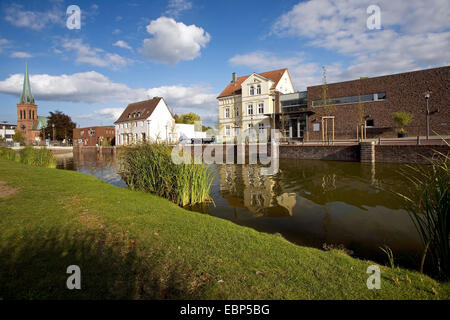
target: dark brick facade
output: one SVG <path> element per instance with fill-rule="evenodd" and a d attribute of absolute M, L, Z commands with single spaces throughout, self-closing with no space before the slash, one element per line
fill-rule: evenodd
<path fill-rule="evenodd" d="M 74 145 L 76 144 L 80 144 L 84 146 L 109 145 L 114 145 L 115 141 L 115 126 L 95 126 L 97 127 L 77 128 L 73 130 L 73 141 Z"/>
<path fill-rule="evenodd" d="M 408 112 L 414 116 L 410 125 L 405 127 L 409 136 L 426 135 L 426 102 L 424 94 L 428 89 L 432 92 L 429 101 L 429 108 L 431 112 L 439 108 L 439 113 L 435 113 L 430 116 L 430 135 L 434 135 L 433 130 L 442 135 L 448 135 L 450 131 L 450 66 L 444 67 L 385 76 L 328 84 L 328 97 L 333 98 L 385 92 L 387 97 L 383 101 L 363 102 L 365 119 L 374 119 L 374 128 L 367 128 L 367 138 L 386 137 L 397 137 L 397 130 L 392 120 L 392 113 L 401 111 Z M 335 139 L 346 138 L 356 138 L 356 128 L 358 120 L 358 108 L 356 104 L 335 105 Z M 313 132 L 313 123 L 320 122 L 320 114 L 323 107 L 312 107 L 312 101 L 321 99 L 322 85 L 307 87 L 308 103 L 308 110 L 316 113 L 308 118 L 308 140 L 321 140 L 321 131 Z"/>

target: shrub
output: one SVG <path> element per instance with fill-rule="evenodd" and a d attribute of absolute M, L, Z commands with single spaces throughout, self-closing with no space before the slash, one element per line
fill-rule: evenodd
<path fill-rule="evenodd" d="M 13 149 L 5 147 L 0 147 L 0 158 L 2 159 L 14 161 L 16 160 L 16 153 Z"/>
<path fill-rule="evenodd" d="M 395 112 L 397 113 L 393 113 L 393 120 L 400 128 L 399 133 L 404 133 L 407 131 L 402 127 L 406 126 L 411 123 L 413 117 L 412 114 L 405 112 Z"/>
<path fill-rule="evenodd" d="M 210 172 L 204 164 L 174 164 L 171 157 L 171 147 L 166 144 L 142 144 L 125 148 L 121 154 L 121 174 L 123 179 L 132 190 L 138 190 L 158 195 L 167 199 L 181 206 L 190 205 L 205 202 L 210 200 L 209 193 L 212 181 Z"/>

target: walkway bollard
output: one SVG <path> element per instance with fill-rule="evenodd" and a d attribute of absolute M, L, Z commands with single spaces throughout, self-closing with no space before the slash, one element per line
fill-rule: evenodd
<path fill-rule="evenodd" d="M 420 145 L 420 136 L 417 136 L 417 145 Z"/>

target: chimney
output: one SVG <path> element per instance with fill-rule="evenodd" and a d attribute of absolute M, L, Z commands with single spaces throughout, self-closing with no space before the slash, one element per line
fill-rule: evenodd
<path fill-rule="evenodd" d="M 232 82 L 235 83 L 236 81 L 236 72 L 233 72 L 232 75 Z"/>

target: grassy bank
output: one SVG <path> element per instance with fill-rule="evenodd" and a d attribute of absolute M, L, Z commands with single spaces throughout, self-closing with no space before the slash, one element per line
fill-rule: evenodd
<path fill-rule="evenodd" d="M 0 197 L 0 297 L 7 298 L 149 298 L 288 299 L 450 299 L 450 283 L 440 283 L 422 274 L 402 269 L 392 269 L 381 266 L 381 290 L 368 290 L 366 268 L 374 262 L 354 259 L 339 251 L 324 251 L 295 245 L 278 236 L 261 233 L 214 217 L 187 211 L 164 199 L 151 195 L 112 186 L 93 177 L 70 171 L 34 167 L 0 159 L 0 186 L 7 197 Z M 82 290 L 71 291 L 65 288 L 67 278 L 66 269 L 70 265 L 80 265 Z"/>

